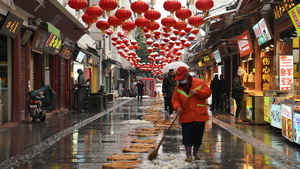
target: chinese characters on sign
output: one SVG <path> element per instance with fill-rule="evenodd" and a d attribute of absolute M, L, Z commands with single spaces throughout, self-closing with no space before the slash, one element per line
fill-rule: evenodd
<path fill-rule="evenodd" d="M 297 6 L 288 11 L 290 17 L 293 23 L 296 30 L 297 30 L 298 34 L 300 34 L 300 4 L 297 5 Z"/>
<path fill-rule="evenodd" d="M 291 86 L 291 84 L 293 81 L 293 56 L 289 55 L 284 55 L 280 56 L 280 71 L 279 69 L 280 77 L 280 90 L 290 90 Z"/>
<path fill-rule="evenodd" d="M 278 4 L 273 7 L 274 17 L 275 19 L 279 19 L 283 16 L 284 12 L 288 11 L 289 10 L 294 6 L 295 6 L 295 3 L 280 3 L 282 4 Z M 295 2 L 295 0 L 285 0 L 285 2 Z"/>
<path fill-rule="evenodd" d="M 53 34 L 52 33 L 46 43 L 46 45 L 45 52 L 46 52 L 53 55 L 57 54 L 62 46 L 62 40 L 58 37 Z"/>
<path fill-rule="evenodd" d="M 210 59 L 210 57 L 208 56 L 204 56 L 204 62 L 207 63 Z"/>
<path fill-rule="evenodd" d="M 72 48 L 70 46 L 66 45 L 64 45 L 60 53 L 61 57 L 65 59 L 70 59 L 72 55 Z"/>
<path fill-rule="evenodd" d="M 0 30 L 0 33 L 14 39 L 19 32 L 24 20 L 9 12 L 8 13 L 6 16 L 6 18 Z"/>
<path fill-rule="evenodd" d="M 250 37 L 248 33 L 248 30 L 242 33 L 242 35 L 238 36 L 237 35 L 237 39 L 245 39 L 243 40 L 238 40 L 237 42 L 240 55 L 240 57 L 246 56 L 247 55 L 251 53 L 252 53 L 252 44 L 250 40 L 249 41 Z"/>
<path fill-rule="evenodd" d="M 265 90 L 270 90 L 270 80 L 271 76 L 270 78 L 271 68 L 271 58 L 269 57 L 263 57 L 262 60 L 262 89 Z"/>

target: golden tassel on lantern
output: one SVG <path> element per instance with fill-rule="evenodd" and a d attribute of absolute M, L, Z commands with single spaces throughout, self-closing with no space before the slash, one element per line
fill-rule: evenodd
<path fill-rule="evenodd" d="M 194 5 L 194 0 L 189 0 L 189 5 Z"/>
<path fill-rule="evenodd" d="M 117 4 L 119 4 L 119 0 L 115 0 Z"/>

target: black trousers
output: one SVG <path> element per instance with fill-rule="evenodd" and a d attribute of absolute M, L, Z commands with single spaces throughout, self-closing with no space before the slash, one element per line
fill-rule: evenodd
<path fill-rule="evenodd" d="M 212 97 L 212 102 L 211 109 L 215 109 L 214 108 L 218 109 L 219 104 L 220 100 L 220 95 L 218 94 L 213 94 Z"/>
<path fill-rule="evenodd" d="M 137 99 L 139 102 L 139 96 L 141 101 L 142 101 L 142 96 L 143 94 L 139 92 L 138 91 L 138 95 Z"/>
<path fill-rule="evenodd" d="M 200 146 L 202 144 L 202 140 L 205 127 L 205 122 L 193 122 L 189 123 L 181 123 L 182 129 L 182 133 L 183 139 L 182 144 L 186 146 Z"/>
<path fill-rule="evenodd" d="M 168 110 L 167 97 L 165 95 L 164 97 L 164 105 L 165 111 L 169 111 Z"/>
<path fill-rule="evenodd" d="M 236 99 L 235 98 L 237 107 L 236 111 L 235 116 L 236 114 L 236 118 L 238 118 L 240 114 L 240 112 L 242 109 L 242 104 L 241 103 L 242 99 Z"/>
<path fill-rule="evenodd" d="M 166 99 L 168 108 L 169 108 L 169 114 L 172 114 L 174 110 L 173 108 L 172 101 L 172 95 L 168 95 Z"/>

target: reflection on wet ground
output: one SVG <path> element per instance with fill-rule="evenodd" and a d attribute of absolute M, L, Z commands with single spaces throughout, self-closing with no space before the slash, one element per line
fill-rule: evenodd
<path fill-rule="evenodd" d="M 130 141 L 139 137 L 127 135 L 130 133 L 135 132 L 140 128 L 152 126 L 152 124 L 142 122 L 142 116 L 146 114 L 146 108 L 151 106 L 154 101 L 160 99 L 145 99 L 141 102 L 137 102 L 136 99 L 128 98 L 117 99 L 115 104 L 111 107 L 109 112 L 100 114 L 94 113 L 86 113 L 70 112 L 66 114 L 58 115 L 49 119 L 45 123 L 27 124 L 21 124 L 17 126 L 0 130 L 0 169 L 11 166 L 22 169 L 41 168 L 53 168 L 57 169 L 68 168 L 102 168 L 102 164 L 110 162 L 106 158 L 114 153 L 122 153 L 122 148 L 130 146 Z M 167 136 L 159 151 L 157 159 L 151 162 L 147 160 L 148 153 L 142 153 L 142 157 L 143 161 L 139 168 L 232 168 L 236 169 L 255 168 L 285 168 L 282 164 L 248 143 L 212 121 L 208 121 L 206 125 L 203 141 L 200 151 L 201 160 L 190 163 L 184 162 L 185 154 L 184 146 L 181 144 L 182 140 L 180 128 L 175 128 L 170 131 Z M 213 116 L 245 132 L 254 137 L 269 144 L 272 147 L 289 156 L 298 160 L 300 150 L 298 146 L 291 143 L 267 126 L 257 126 L 250 124 L 236 124 L 232 123 L 233 116 L 223 112 L 213 112 Z M 29 156 L 34 155 L 33 157 L 26 159 L 25 151 L 32 150 L 33 145 L 41 145 L 36 154 L 28 152 Z M 164 130 L 157 136 L 146 137 L 152 138 L 158 141 L 162 138 Z M 51 144 L 49 140 L 46 140 L 50 138 L 56 139 Z M 133 124 L 130 120 L 140 120 L 141 124 L 137 121 Z M 94 118 L 89 121 L 84 121 L 90 118 Z M 64 131 L 63 135 L 58 133 Z M 4 163 L 9 165 L 3 166 Z"/>

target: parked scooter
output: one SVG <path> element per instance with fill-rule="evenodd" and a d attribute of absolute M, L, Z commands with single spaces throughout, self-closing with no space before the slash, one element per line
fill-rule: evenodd
<path fill-rule="evenodd" d="M 31 118 L 32 116 L 32 121 L 35 122 L 38 120 L 36 119 L 40 119 L 41 122 L 45 121 L 46 117 L 46 115 L 45 111 L 41 109 L 42 104 L 41 100 L 39 96 L 34 96 L 29 99 L 28 105 L 28 109 L 30 113 Z"/>

